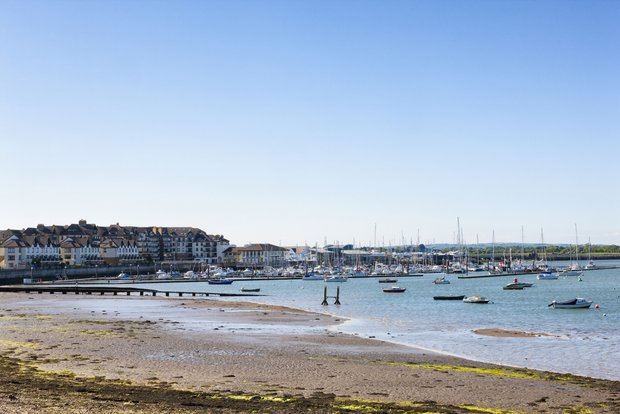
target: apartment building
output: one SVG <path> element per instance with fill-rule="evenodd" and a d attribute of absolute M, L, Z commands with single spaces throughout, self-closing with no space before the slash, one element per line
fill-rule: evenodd
<path fill-rule="evenodd" d="M 221 253 L 229 246 L 229 242 L 222 235 L 209 235 L 201 229 L 188 227 L 142 227 L 114 225 L 100 226 L 81 220 L 76 224 L 46 226 L 42 224 L 22 230 L 8 230 L 0 231 L 0 269 L 14 269 L 54 265 L 95 265 L 105 263 L 114 265 L 139 261 L 198 261 L 208 263 L 216 263 Z"/>

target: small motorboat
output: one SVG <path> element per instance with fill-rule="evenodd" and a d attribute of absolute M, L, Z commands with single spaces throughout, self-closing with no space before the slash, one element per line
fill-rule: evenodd
<path fill-rule="evenodd" d="M 406 288 L 395 286 L 390 287 L 392 288 L 387 288 L 383 289 L 383 292 L 386 293 L 402 293 L 406 291 Z"/>
<path fill-rule="evenodd" d="M 305 275 L 304 275 L 302 279 L 305 280 L 309 281 L 324 280 L 324 276 L 320 274 L 312 272 L 309 272 Z"/>
<path fill-rule="evenodd" d="M 325 282 L 347 282 L 347 277 L 343 276 L 332 276 L 325 278 Z"/>
<path fill-rule="evenodd" d="M 395 283 L 399 281 L 396 279 L 388 278 L 384 278 L 377 281 L 380 283 Z"/>
<path fill-rule="evenodd" d="M 435 284 L 450 284 L 450 281 L 448 280 L 444 277 L 440 277 L 433 280 L 434 285 Z"/>
<path fill-rule="evenodd" d="M 260 292 L 260 288 L 253 288 L 243 287 L 242 289 L 241 287 L 241 292 Z"/>
<path fill-rule="evenodd" d="M 233 283 L 233 279 L 219 278 L 217 279 L 212 279 L 208 280 L 208 284 L 213 285 L 228 285 Z"/>
<path fill-rule="evenodd" d="M 421 273 L 413 273 L 411 272 L 406 274 L 408 275 L 406 276 L 411 277 L 422 277 L 425 275 Z"/>
<path fill-rule="evenodd" d="M 587 300 L 583 298 L 576 298 L 570 300 L 559 302 L 554 300 L 547 306 L 557 309 L 585 309 L 591 307 L 592 301 Z"/>
<path fill-rule="evenodd" d="M 515 278 L 512 283 L 510 283 L 503 287 L 504 290 L 521 290 L 527 287 L 532 287 L 533 285 L 532 283 L 524 282 L 518 282 L 518 278 Z"/>
<path fill-rule="evenodd" d="M 525 283 L 519 282 L 517 283 L 510 283 L 504 286 L 503 289 L 506 290 L 521 290 L 527 287 L 530 287 L 534 285 L 531 283 Z"/>
<path fill-rule="evenodd" d="M 545 272 L 541 272 L 537 275 L 537 279 L 540 280 L 556 280 L 558 279 L 558 275 L 559 274 L 548 271 L 543 271 Z"/>
<path fill-rule="evenodd" d="M 465 295 L 456 295 L 454 296 L 433 296 L 433 299 L 436 300 L 458 300 L 460 301 L 464 299 L 465 297 Z"/>
<path fill-rule="evenodd" d="M 466 297 L 462 299 L 464 303 L 468 303 L 485 304 L 489 303 L 489 299 L 485 298 L 487 297 L 477 296 L 469 296 L 471 297 Z"/>

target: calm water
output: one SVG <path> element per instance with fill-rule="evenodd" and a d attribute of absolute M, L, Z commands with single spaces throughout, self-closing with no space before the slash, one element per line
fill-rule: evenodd
<path fill-rule="evenodd" d="M 344 283 L 325 283 L 321 281 L 288 280 L 284 281 L 238 281 L 226 286 L 209 285 L 204 282 L 157 284 L 159 290 L 173 290 L 225 292 L 239 292 L 241 287 L 259 287 L 266 296 L 246 299 L 256 302 L 283 305 L 350 318 L 345 324 L 337 327 L 338 331 L 368 336 L 475 360 L 604 378 L 620 380 L 620 269 L 586 272 L 581 283 L 574 277 L 548 281 L 538 281 L 535 275 L 520 276 L 518 280 L 535 283 L 530 289 L 506 291 L 501 288 L 513 279 L 506 277 L 462 280 L 450 274 L 450 285 L 433 285 L 434 274 L 416 278 L 400 278 L 397 284 L 408 289 L 404 294 L 384 294 L 376 278 L 352 279 Z M 497 328 L 549 333 L 554 336 L 531 338 L 498 338 L 476 335 L 471 331 L 478 328 Z M 576 310 L 551 309 L 547 306 L 553 299 L 566 300 L 575 297 L 585 297 L 600 305 L 600 309 Z M 433 301 L 433 295 L 482 295 L 494 301 L 489 305 L 466 304 L 459 301 Z M 321 306 L 323 290 L 326 284 L 330 295 L 334 295 L 337 285 L 341 290 L 341 306 L 332 305 Z M 143 286 L 152 288 L 152 284 Z"/>

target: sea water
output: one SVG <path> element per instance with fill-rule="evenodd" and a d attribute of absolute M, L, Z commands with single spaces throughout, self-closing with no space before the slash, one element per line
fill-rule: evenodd
<path fill-rule="evenodd" d="M 456 275 L 446 276 L 451 283 L 446 285 L 436 285 L 432 283 L 437 274 L 428 274 L 423 277 L 400 277 L 396 285 L 407 288 L 405 293 L 383 293 L 382 289 L 391 285 L 379 284 L 376 278 L 350 278 L 346 283 L 325 283 L 321 281 L 287 280 L 260 280 L 236 281 L 231 285 L 209 285 L 203 282 L 193 282 L 157 284 L 157 289 L 179 291 L 239 292 L 242 287 L 259 287 L 261 296 L 229 299 L 286 306 L 325 313 L 349 319 L 334 330 L 379 339 L 479 361 L 610 379 L 620 380 L 620 269 L 585 271 L 582 281 L 575 277 L 561 277 L 557 280 L 537 280 L 535 274 L 518 276 L 519 281 L 532 282 L 535 286 L 521 290 L 502 290 L 503 286 L 512 281 L 512 277 L 458 279 Z M 549 334 L 548 336 L 526 337 L 495 337 L 476 334 L 474 329 L 493 328 Z M 594 302 L 590 309 L 554 309 L 547 306 L 553 300 L 566 300 L 581 296 Z M 467 304 L 460 301 L 434 301 L 434 295 L 478 295 L 487 297 L 493 303 L 485 304 Z M 334 305 L 331 297 L 327 306 L 321 305 L 325 286 L 332 297 L 340 286 L 340 305 Z M 134 284 L 131 286 L 153 288 L 152 284 Z"/>

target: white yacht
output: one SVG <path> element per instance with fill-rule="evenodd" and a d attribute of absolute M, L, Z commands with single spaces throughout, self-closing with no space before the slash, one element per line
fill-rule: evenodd
<path fill-rule="evenodd" d="M 537 277 L 538 280 L 557 280 L 558 278 L 558 274 L 550 271 L 543 271 L 538 274 Z"/>
<path fill-rule="evenodd" d="M 556 309 L 582 309 L 589 308 L 593 302 L 582 298 L 576 298 L 567 301 L 559 302 L 555 301 L 555 300 L 551 302 L 548 306 Z"/>

